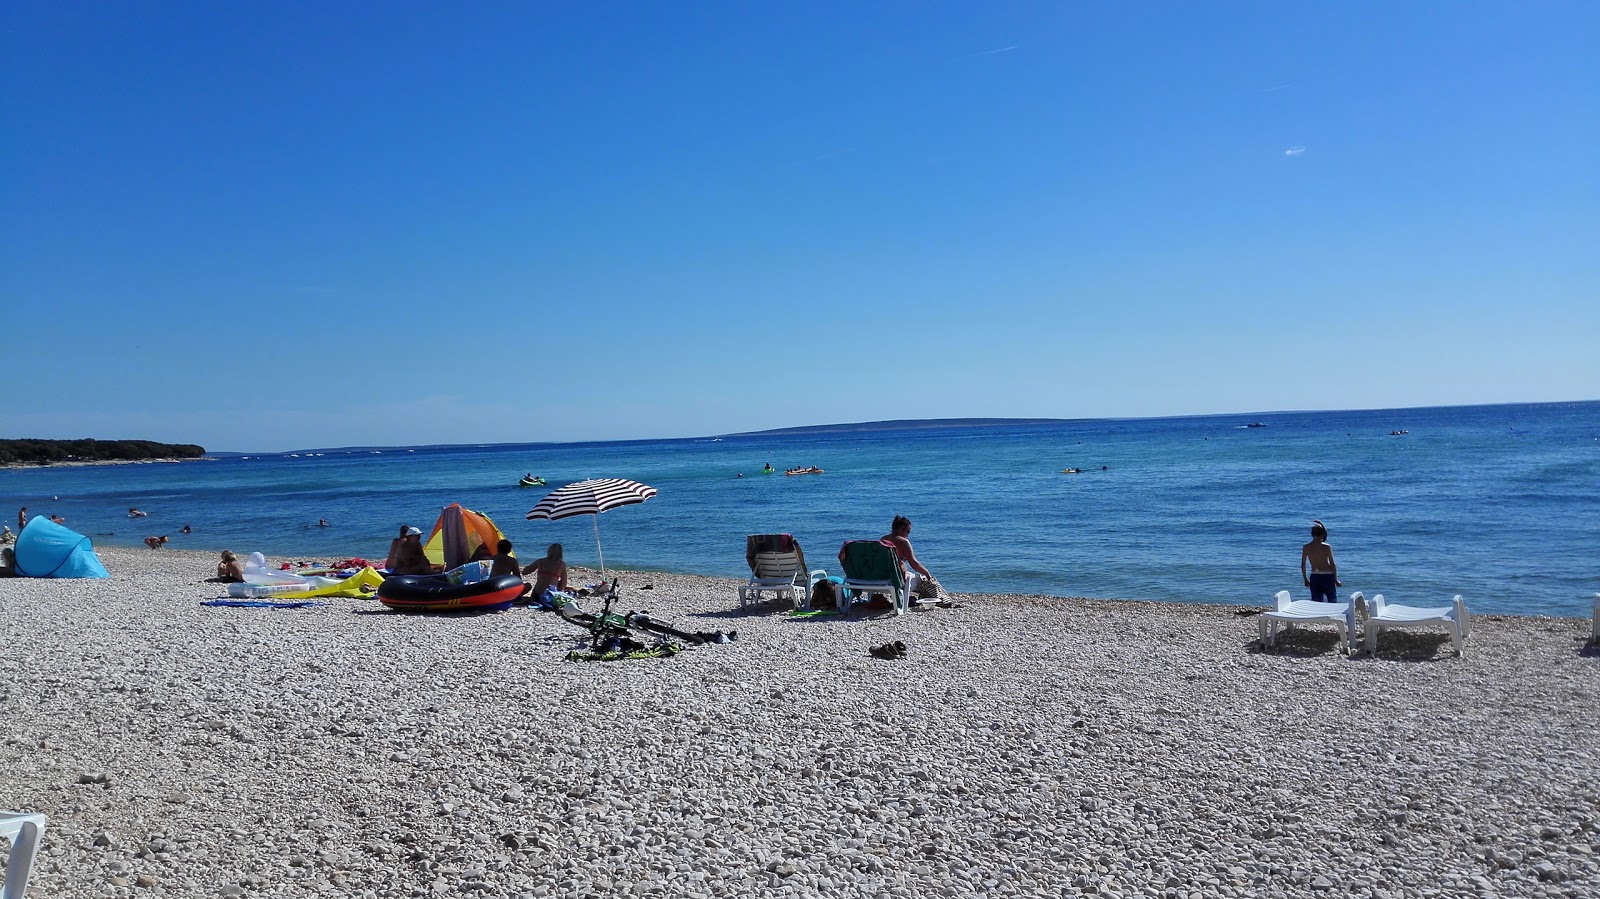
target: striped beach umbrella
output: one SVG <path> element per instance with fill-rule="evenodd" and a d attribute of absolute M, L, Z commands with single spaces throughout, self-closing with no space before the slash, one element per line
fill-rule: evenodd
<path fill-rule="evenodd" d="M 657 494 L 656 488 L 633 481 L 622 479 L 590 479 L 561 487 L 547 495 L 525 517 L 530 520 L 540 519 L 558 520 L 579 515 L 594 515 L 594 527 L 601 572 L 604 579 L 605 569 L 598 528 L 598 514 L 623 506 L 641 503 Z"/>

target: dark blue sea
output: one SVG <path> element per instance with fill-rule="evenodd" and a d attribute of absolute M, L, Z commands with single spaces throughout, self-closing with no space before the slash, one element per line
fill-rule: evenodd
<path fill-rule="evenodd" d="M 492 516 L 528 559 L 550 542 L 562 542 L 572 563 L 593 565 L 596 552 L 590 518 L 531 522 L 523 517 L 550 488 L 589 477 L 625 477 L 658 487 L 657 498 L 600 516 L 607 566 L 734 576 L 744 574 L 744 536 L 789 531 L 802 542 L 812 567 L 834 568 L 842 540 L 883 535 L 895 513 L 911 517 L 917 554 L 951 591 L 1262 604 L 1281 588 L 1303 595 L 1297 561 L 1313 517 L 1327 523 L 1344 587 L 1411 604 L 1439 603 L 1460 592 L 1476 612 L 1583 615 L 1600 581 L 1600 402 L 1341 412 L 1287 413 L 626 442 L 305 452 L 185 463 L 0 470 L 0 508 L 53 514 L 102 543 L 139 544 L 146 535 L 169 534 L 177 547 L 319 557 L 382 556 L 400 522 L 430 528 L 442 506 L 454 501 Z M 546 477 L 547 489 L 516 486 L 525 471 Z M 782 468 L 814 465 L 822 475 L 785 477 Z M 144 520 L 126 518 L 130 505 L 150 513 Z M 769 461 L 780 473 L 759 473 Z"/>

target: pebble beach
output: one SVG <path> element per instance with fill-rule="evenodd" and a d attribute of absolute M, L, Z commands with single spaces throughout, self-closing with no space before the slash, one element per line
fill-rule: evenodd
<path fill-rule="evenodd" d="M 776 603 L 742 615 L 733 579 L 622 571 L 623 609 L 647 610 L 688 630 L 738 630 L 734 644 L 695 647 L 671 658 L 605 663 L 565 662 L 587 635 L 550 613 L 522 609 L 472 617 L 403 616 L 356 598 L 302 610 L 201 607 L 226 591 L 210 582 L 215 553 L 100 547 L 110 581 L 0 580 L 0 806 L 50 816 L 29 897 L 354 897 L 1091 896 L 1600 896 L 1600 660 L 1583 619 L 1479 615 L 1461 659 L 1441 632 L 1385 633 L 1376 657 L 1345 657 L 1329 629 L 1290 630 L 1271 653 L 1256 646 L 1256 620 L 1238 607 L 959 593 L 958 606 L 891 616 L 788 619 Z M 904 660 L 872 659 L 867 647 L 899 639 L 909 647 Z"/>

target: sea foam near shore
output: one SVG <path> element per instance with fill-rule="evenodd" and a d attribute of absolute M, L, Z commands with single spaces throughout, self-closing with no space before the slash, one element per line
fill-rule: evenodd
<path fill-rule="evenodd" d="M 586 664 L 562 661 L 583 633 L 548 614 L 523 610 L 471 618 L 400 617 L 357 599 L 300 611 L 200 607 L 223 589 L 207 582 L 214 555 L 103 548 L 111 581 L 0 580 L 0 805 L 48 813 L 50 825 L 30 896 L 479 896 L 1372 895 L 1591 895 L 1600 890 L 1600 745 L 1592 733 L 1600 660 L 1582 645 L 1587 626 L 1571 619 L 1480 617 L 1463 659 L 1430 635 L 1387 637 L 1377 659 L 1346 659 L 1317 631 L 1303 631 L 1273 655 L 1254 651 L 1255 620 L 1226 607 L 961 594 L 962 607 L 889 618 L 788 620 L 772 610 L 741 616 L 731 579 L 623 572 L 624 603 L 697 630 L 738 629 L 739 641 L 645 662 Z M 873 660 L 865 648 L 899 638 L 911 648 L 903 662 Z"/>

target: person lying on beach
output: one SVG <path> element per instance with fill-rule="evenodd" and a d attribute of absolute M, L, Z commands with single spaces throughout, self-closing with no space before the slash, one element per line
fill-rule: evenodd
<path fill-rule="evenodd" d="M 915 598 L 936 599 L 943 593 L 942 587 L 938 581 L 916 557 L 909 539 L 912 523 L 904 516 L 896 515 L 892 520 L 890 533 L 880 539 L 893 546 L 897 555 L 913 574 L 908 585 Z"/>
<path fill-rule="evenodd" d="M 223 581 L 233 583 L 242 583 L 244 579 L 244 563 L 230 550 L 223 550 L 216 571 L 216 576 Z"/>
<path fill-rule="evenodd" d="M 433 567 L 427 558 L 422 544 L 420 528 L 408 527 L 390 568 L 391 574 L 410 575 L 425 575 L 433 573 Z"/>
<path fill-rule="evenodd" d="M 523 576 L 536 572 L 534 587 L 529 595 L 536 599 L 542 596 L 546 590 L 553 586 L 558 590 L 563 592 L 568 589 L 567 570 L 563 558 L 563 546 L 558 543 L 553 543 L 548 548 L 546 556 L 534 561 L 520 571 Z"/>
<path fill-rule="evenodd" d="M 1337 602 L 1337 592 L 1335 588 L 1343 584 L 1337 577 L 1337 570 L 1331 546 L 1326 542 L 1327 530 L 1320 520 L 1313 520 L 1311 531 L 1311 541 L 1302 546 L 1301 567 L 1304 585 L 1310 588 L 1313 601 Z"/>

